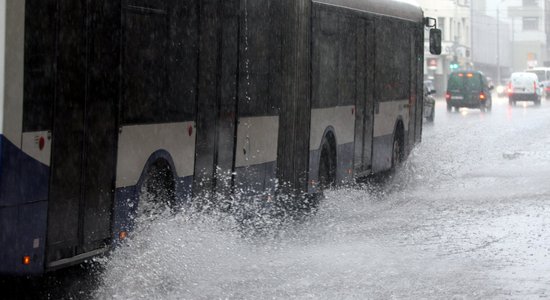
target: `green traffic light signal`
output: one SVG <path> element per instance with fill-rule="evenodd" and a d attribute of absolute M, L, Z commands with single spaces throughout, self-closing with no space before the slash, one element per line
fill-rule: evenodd
<path fill-rule="evenodd" d="M 450 63 L 450 69 L 452 70 L 456 70 L 460 67 L 459 66 L 458 62 L 454 61 Z"/>

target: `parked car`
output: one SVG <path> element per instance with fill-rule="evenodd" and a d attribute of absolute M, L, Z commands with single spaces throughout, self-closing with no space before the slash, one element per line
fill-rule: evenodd
<path fill-rule="evenodd" d="M 511 80 L 509 88 L 509 105 L 513 106 L 519 101 L 532 101 L 536 105 L 540 105 L 543 93 L 543 89 L 538 77 L 535 73 L 529 72 L 516 72 L 511 74 Z"/>
<path fill-rule="evenodd" d="M 457 111 L 462 107 L 473 108 L 478 108 L 482 111 L 491 111 L 492 105 L 492 100 L 491 91 L 494 87 L 489 84 L 485 75 L 479 71 L 456 71 L 451 73 L 448 82 L 446 95 L 445 96 L 447 104 L 447 111 L 451 112 L 453 108 Z"/>
<path fill-rule="evenodd" d="M 436 92 L 435 88 L 432 81 L 428 80 L 429 81 L 424 81 L 424 93 L 423 110 L 424 118 L 425 118 L 427 122 L 434 122 L 435 112 L 435 100 L 434 95 Z"/>

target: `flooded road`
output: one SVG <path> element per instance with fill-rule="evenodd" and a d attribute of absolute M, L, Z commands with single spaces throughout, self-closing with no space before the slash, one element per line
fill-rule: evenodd
<path fill-rule="evenodd" d="M 423 141 L 400 170 L 382 186 L 367 185 L 330 191 L 316 215 L 299 224 L 263 237 L 246 238 L 239 233 L 229 218 L 179 216 L 167 218 L 144 229 L 110 257 L 102 262 L 104 269 L 98 276 L 100 284 L 89 294 L 96 299 L 209 299 L 213 298 L 248 299 L 339 299 L 346 298 L 449 299 L 550 297 L 550 119 L 550 102 L 544 100 L 541 108 L 529 104 L 508 108 L 507 99 L 495 99 L 492 113 L 463 109 L 459 112 L 447 113 L 444 101 L 437 102 L 435 124 L 424 126 Z"/>

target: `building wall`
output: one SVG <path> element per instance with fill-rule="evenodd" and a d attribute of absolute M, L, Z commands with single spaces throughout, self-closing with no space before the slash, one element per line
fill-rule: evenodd
<path fill-rule="evenodd" d="M 514 71 L 520 71 L 524 70 L 530 66 L 542 66 L 550 60 L 549 46 L 550 20 L 550 10 L 549 0 L 534 0 L 531 4 L 520 0 L 487 0 L 488 14 L 495 16 L 498 7 L 501 18 L 510 24 L 510 32 L 511 40 L 513 45 L 512 50 L 512 67 Z M 525 18 L 537 18 L 537 24 L 536 28 L 525 28 Z"/>
<path fill-rule="evenodd" d="M 474 16 L 474 20 L 473 59 L 475 69 L 481 70 L 489 76 L 494 79 L 495 83 L 499 81 L 498 65 L 500 67 L 500 79 L 509 77 L 512 66 L 512 52 L 510 26 L 505 22 L 494 17 L 477 12 Z"/>
<path fill-rule="evenodd" d="M 442 30 L 443 37 L 442 46 L 442 54 L 439 56 L 433 56 L 426 52 L 425 78 L 433 79 L 437 90 L 440 95 L 446 90 L 446 83 L 448 75 L 450 72 L 449 64 L 456 58 L 460 63 L 462 69 L 471 67 L 471 18 L 470 20 L 471 13 L 470 0 L 417 0 L 424 11 L 425 16 L 438 19 L 438 28 Z M 426 39 L 428 36 L 428 31 L 426 31 Z"/>

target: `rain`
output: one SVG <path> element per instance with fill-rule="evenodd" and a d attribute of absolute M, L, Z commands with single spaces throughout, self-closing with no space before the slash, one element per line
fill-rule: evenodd
<path fill-rule="evenodd" d="M 9 0 L 8 11 L 18 11 L 8 18 L 5 9 L 0 15 L 0 68 L 6 69 L 1 88 L 7 96 L 0 97 L 0 243 L 0 299 L 529 299 L 550 297 L 550 145 L 550 3 L 546 0 L 334 0 L 304 1 L 242 0 L 179 3 L 125 0 L 102 11 L 90 2 L 83 8 L 29 0 L 25 9 L 49 16 L 42 19 L 28 18 L 23 7 Z M 60 15 L 69 10 L 75 20 L 85 15 L 82 29 Z M 31 187 L 22 185 L 28 169 L 35 171 Z M 23 210 L 13 210 L 35 204 L 22 223 Z M 83 66 L 76 64 L 71 55 L 82 55 Z M 24 25 L 37 30 L 15 34 Z M 56 172 L 62 167 L 72 172 L 70 176 Z M 20 87 L 21 103 L 12 95 Z M 17 172 L 7 168 L 24 163 Z M 297 34 L 307 27 L 306 39 Z"/>
<path fill-rule="evenodd" d="M 550 194 L 550 186 L 546 183 L 550 177 L 550 136 L 543 132 L 550 124 L 550 104 L 537 109 L 530 105 L 509 109 L 506 99 L 499 99 L 490 115 L 467 109 L 447 115 L 442 99 L 437 102 L 437 123 L 425 128 L 423 141 L 399 170 L 389 177 L 350 187 L 344 187 L 329 191 L 316 213 L 302 221 L 260 236 L 244 235 L 230 219 L 219 215 L 193 216 L 179 215 L 167 217 L 141 231 L 102 263 L 101 282 L 93 294 L 98 299 L 135 299 L 157 297 L 168 299 L 256 299 L 260 298 L 287 299 L 409 299 L 426 298 L 430 299 L 515 298 L 545 297 L 549 294 L 550 280 L 546 272 L 550 267 L 550 209 L 546 202 Z"/>

